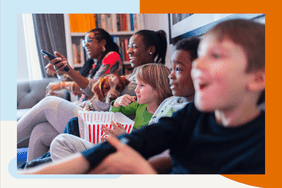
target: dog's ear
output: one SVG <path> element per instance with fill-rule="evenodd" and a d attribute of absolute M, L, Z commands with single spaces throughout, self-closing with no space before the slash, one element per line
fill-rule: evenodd
<path fill-rule="evenodd" d="M 98 99 L 98 100 L 102 102 L 104 99 L 103 89 L 101 88 L 103 88 L 103 84 L 105 79 L 104 78 L 100 78 L 94 85 L 92 90 L 95 96 L 96 95 Z"/>
<path fill-rule="evenodd" d="M 121 80 L 125 87 L 131 82 L 124 76 L 120 76 L 121 78 Z"/>

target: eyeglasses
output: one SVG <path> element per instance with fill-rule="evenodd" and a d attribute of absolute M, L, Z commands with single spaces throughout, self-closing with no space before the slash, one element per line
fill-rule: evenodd
<path fill-rule="evenodd" d="M 99 38 L 89 37 L 88 38 L 82 41 L 82 46 L 85 47 L 87 43 L 88 44 L 91 43 L 94 39 L 98 39 Z"/>

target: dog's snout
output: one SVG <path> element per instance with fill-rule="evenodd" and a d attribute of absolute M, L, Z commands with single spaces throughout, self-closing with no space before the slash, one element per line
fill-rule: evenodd
<path fill-rule="evenodd" d="M 118 97 L 111 95 L 109 97 L 110 102 L 111 101 L 112 101 L 116 99 Z"/>

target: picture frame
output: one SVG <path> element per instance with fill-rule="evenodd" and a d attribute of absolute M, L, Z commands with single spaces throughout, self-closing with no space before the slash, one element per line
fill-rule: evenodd
<path fill-rule="evenodd" d="M 183 38 L 188 38 L 194 36 L 200 36 L 202 35 L 218 23 L 225 20 L 232 19 L 240 18 L 245 19 L 254 19 L 263 16 L 265 16 L 265 14 L 168 14 L 169 32 L 169 43 L 174 45 L 177 41 Z"/>

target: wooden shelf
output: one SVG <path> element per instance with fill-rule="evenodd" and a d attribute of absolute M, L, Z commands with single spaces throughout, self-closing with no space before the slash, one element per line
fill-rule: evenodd
<path fill-rule="evenodd" d="M 109 32 L 109 34 L 113 36 L 114 35 L 118 36 L 127 35 L 132 35 L 136 32 L 134 31 L 120 31 L 116 32 Z M 70 33 L 72 37 L 83 37 L 88 33 L 86 32 L 81 32 L 77 33 Z"/>

